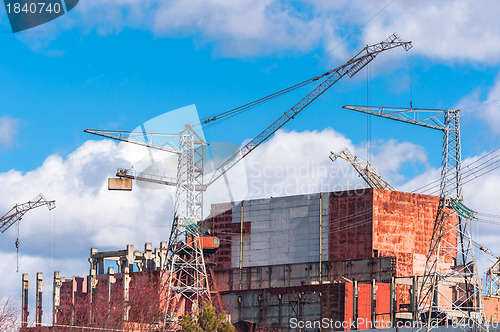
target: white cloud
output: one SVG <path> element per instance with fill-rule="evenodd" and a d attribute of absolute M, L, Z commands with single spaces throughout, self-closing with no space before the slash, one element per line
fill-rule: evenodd
<path fill-rule="evenodd" d="M 245 168 L 231 170 L 227 175 L 236 200 L 275 196 L 284 196 L 298 194 L 346 190 L 356 188 L 363 188 L 368 187 L 350 164 L 342 160 L 332 162 L 329 158 L 331 151 L 337 152 L 346 147 L 355 155 L 363 156 L 366 147 L 353 145 L 351 141 L 341 134 L 332 129 L 326 129 L 322 131 L 289 132 L 280 130 L 267 142 L 246 157 L 244 161 Z M 397 173 L 409 163 L 421 164 L 424 168 L 428 168 L 426 155 L 422 147 L 411 143 L 392 140 L 375 142 L 373 164 L 381 175 L 390 183 L 395 186 L 406 179 Z M 228 197 L 220 194 L 222 189 L 225 185 L 221 178 L 208 193 L 218 197 L 210 201 L 221 202 L 228 201 Z"/>
<path fill-rule="evenodd" d="M 406 38 L 413 41 L 415 48 L 414 52 L 430 57 L 441 59 L 483 61 L 489 63 L 496 63 L 500 58 L 500 23 L 497 18 L 496 12 L 500 9 L 500 4 L 494 0 L 477 2 L 448 0 L 437 2 L 426 0 L 417 2 L 405 1 L 395 1 L 383 12 L 369 23 L 365 30 L 363 38 L 365 42 L 371 41 L 396 31 Z"/>
<path fill-rule="evenodd" d="M 128 244 L 133 244 L 141 251 L 145 242 L 151 242 L 157 248 L 160 241 L 167 241 L 170 231 L 172 204 L 170 189 L 162 187 L 151 190 L 136 185 L 132 192 L 107 191 L 107 177 L 112 176 L 118 166 L 127 167 L 132 163 L 149 157 L 147 153 L 139 147 L 122 143 L 118 144 L 109 140 L 102 141 L 88 141 L 65 158 L 55 155 L 49 156 L 39 168 L 25 173 L 13 170 L 0 174 L 0 182 L 2 186 L 0 193 L 0 210 L 2 214 L 11 209 L 15 204 L 25 202 L 33 198 L 40 192 L 48 199 L 56 199 L 56 208 L 49 213 L 45 206 L 29 211 L 18 224 L 14 225 L 1 235 L 0 252 L 3 258 L 0 263 L 0 276 L 2 280 L 0 287 L 0 298 L 9 297 L 14 301 L 19 303 L 21 273 L 28 272 L 33 286 L 36 272 L 43 272 L 46 287 L 44 292 L 45 320 L 50 321 L 51 293 L 51 278 L 54 270 L 60 270 L 63 276 L 80 275 L 85 276 L 88 272 L 88 263 L 87 259 L 91 246 L 101 250 L 122 249 Z M 14 245 L 17 235 L 17 225 L 19 225 L 20 245 L 19 274 L 16 273 L 16 249 Z M 30 293 L 31 303 L 34 295 Z"/>
<path fill-rule="evenodd" d="M 102 34 L 117 34 L 125 28 L 148 30 L 158 36 L 177 37 L 194 37 L 198 44 L 213 46 L 218 54 L 231 57 L 256 56 L 285 51 L 307 52 L 323 47 L 326 52 L 341 44 L 330 56 L 343 60 L 358 45 L 372 44 L 384 39 L 393 32 L 398 32 L 404 39 L 413 41 L 415 46 L 414 52 L 437 59 L 465 60 L 495 63 L 500 59 L 500 23 L 496 17 L 500 4 L 493 0 L 487 0 L 478 2 L 446 0 L 438 2 L 427 0 L 415 2 L 407 1 L 376 2 L 356 1 L 343 1 L 329 2 L 314 0 L 305 0 L 293 3 L 275 0 L 240 1 L 202 0 L 185 1 L 179 0 L 168 1 L 150 0 L 139 1 L 129 0 L 84 0 L 63 20 L 56 21 L 64 28 L 78 27 L 86 32 L 95 30 Z M 347 36 L 352 37 L 345 43 L 340 43 Z"/>
<path fill-rule="evenodd" d="M 0 119 L 0 146 L 7 148 L 13 147 L 15 141 L 15 137 L 18 131 L 19 121 L 18 119 L 13 118 L 9 116 L 2 116 Z"/>
<path fill-rule="evenodd" d="M 138 243 L 142 245 L 148 237 L 155 242 L 168 238 L 169 222 L 162 217 L 170 211 L 170 191 L 166 189 L 150 191 L 137 186 L 132 192 L 113 192 L 107 190 L 107 177 L 112 175 L 118 166 L 128 166 L 130 161 L 125 158 L 133 147 L 108 141 L 88 141 L 66 158 L 55 155 L 49 156 L 39 168 L 24 174 L 14 170 L 0 174 L 0 181 L 3 185 L 0 207 L 2 211 L 8 211 L 14 204 L 25 202 L 42 192 L 47 199 L 55 199 L 57 208 L 49 214 L 45 208 L 40 208 L 30 211 L 20 223 L 22 242 L 21 250 L 26 253 L 44 252 L 49 245 L 50 218 L 54 217 L 56 224 L 54 236 L 58 243 L 59 255 L 63 257 L 73 257 L 87 252 L 89 247 L 118 246 L 122 247 L 130 243 Z M 15 229 L 9 229 L 4 235 L 8 241 L 2 241 L 1 248 L 5 249 L 7 244 L 14 243 L 16 234 Z"/>
<path fill-rule="evenodd" d="M 500 134 L 500 74 L 494 84 L 487 93 L 486 99 L 482 100 L 480 89 L 477 89 L 470 94 L 459 101 L 458 108 L 465 110 L 461 113 L 471 118 L 476 118 L 486 123 L 494 134 Z"/>

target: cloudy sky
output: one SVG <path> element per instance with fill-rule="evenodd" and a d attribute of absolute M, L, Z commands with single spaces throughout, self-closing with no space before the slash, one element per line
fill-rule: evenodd
<path fill-rule="evenodd" d="M 478 177 L 476 166 L 499 153 L 486 155 L 500 146 L 500 120 L 500 22 L 497 17 L 500 6 L 495 0 L 415 1 L 404 0 L 366 1 L 190 0 L 82 0 L 71 12 L 47 24 L 13 35 L 5 10 L 0 9 L 0 38 L 2 45 L 0 72 L 0 212 L 8 209 L 41 193 L 58 202 L 56 210 L 38 209 L 29 212 L 19 225 L 19 273 L 15 273 L 17 225 L 1 235 L 0 296 L 19 301 L 21 272 L 29 272 L 31 284 L 37 271 L 45 273 L 45 313 L 51 312 L 51 275 L 57 270 L 64 276 L 87 275 L 89 248 L 120 249 L 131 243 L 141 249 L 146 241 L 156 246 L 168 238 L 173 203 L 170 189 L 157 186 L 136 185 L 132 192 L 107 192 L 107 179 L 121 166 L 169 172 L 172 157 L 82 133 L 85 128 L 133 130 L 147 123 L 165 124 L 164 132 L 180 131 L 178 127 L 157 117 L 176 109 L 194 104 L 201 119 L 228 110 L 341 65 L 366 45 L 380 42 L 395 32 L 415 46 L 408 52 L 398 48 L 384 53 L 353 78 L 344 78 L 229 173 L 227 186 L 222 179 L 207 193 L 207 203 L 242 199 L 344 189 L 364 186 L 344 161 L 330 162 L 329 152 L 345 148 L 370 161 L 395 188 L 411 191 L 439 178 L 442 138 L 441 133 L 341 110 L 343 104 L 362 104 L 430 108 L 461 109 L 463 163 L 472 165 L 464 190 L 465 204 L 478 212 L 500 215 L 500 173 L 499 169 Z M 215 155 L 223 155 L 260 132 L 314 87 L 309 86 L 234 117 L 201 128 Z M 478 242 L 499 253 L 496 224 L 476 223 L 470 228 Z M 487 256 L 477 253 L 482 271 L 490 263 Z M 166 165 L 159 170 L 150 165 Z"/>

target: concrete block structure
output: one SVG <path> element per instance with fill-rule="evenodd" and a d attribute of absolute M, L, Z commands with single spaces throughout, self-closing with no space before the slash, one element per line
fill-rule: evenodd
<path fill-rule="evenodd" d="M 375 189 L 362 189 L 213 204 L 210 215 L 203 223 L 203 229 L 220 240 L 220 247 L 215 253 L 207 254 L 206 261 L 222 299 L 223 307 L 237 326 L 272 331 L 289 331 L 291 320 L 318 321 L 325 318 L 344 324 L 360 320 L 357 329 L 392 327 L 398 321 L 409 321 L 416 318 L 416 295 L 421 283 L 435 220 L 439 198 L 434 196 Z M 168 271 L 161 272 L 167 258 L 166 243 L 161 243 L 160 248 L 153 251 L 151 244 L 146 244 L 144 252 L 135 251 L 132 245 L 123 250 L 101 252 L 91 248 L 89 260 L 90 266 L 89 277 L 63 279 L 57 272 L 54 276 L 54 324 L 114 328 L 129 330 L 148 327 L 158 321 L 165 302 L 163 292 L 168 279 Z M 495 298 L 484 298 L 488 317 L 499 319 L 500 300 Z M 440 265 L 444 268 L 453 266 L 455 257 L 444 257 Z M 116 263 L 116 269 L 104 266 L 108 259 Z M 456 234 L 449 234 L 448 242 L 456 241 Z M 334 330 L 347 330 L 351 327 L 335 326 Z"/>
<path fill-rule="evenodd" d="M 221 249 L 211 257 L 217 282 L 226 309 L 234 321 L 252 321 L 260 328 L 288 330 L 290 319 L 316 321 L 327 318 L 348 322 L 362 318 L 365 323 L 357 329 L 374 326 L 385 327 L 398 321 L 413 320 L 416 314 L 416 294 L 419 289 L 436 217 L 439 198 L 434 196 L 376 189 L 363 189 L 263 199 L 212 205 L 210 227 L 211 233 L 221 239 Z M 453 265 L 455 257 L 444 257 L 440 265 L 444 269 Z M 449 234 L 447 240 L 456 243 L 456 234 Z"/>

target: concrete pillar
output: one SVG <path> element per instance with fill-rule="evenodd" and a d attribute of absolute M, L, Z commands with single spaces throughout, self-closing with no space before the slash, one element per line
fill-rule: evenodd
<path fill-rule="evenodd" d="M 98 258 L 97 261 L 97 273 L 100 275 L 104 274 L 104 270 L 105 266 L 104 262 L 104 258 Z"/>
<path fill-rule="evenodd" d="M 59 271 L 55 271 L 54 273 L 53 286 L 53 324 L 57 324 L 58 322 L 57 317 L 58 319 L 58 313 L 60 309 L 59 308 L 61 304 L 60 301 L 60 289 L 62 285 L 62 282 Z"/>
<path fill-rule="evenodd" d="M 97 270 L 97 258 L 96 260 L 93 256 L 99 251 L 95 248 L 91 248 L 90 251 L 89 261 L 90 265 L 89 272 L 90 270 L 89 275 L 92 274 L 92 270 L 98 271 Z"/>
<path fill-rule="evenodd" d="M 168 243 L 164 242 L 160 242 L 160 248 L 157 250 L 155 250 L 155 268 L 156 270 L 160 270 L 166 267 L 167 253 L 168 247 Z"/>
<path fill-rule="evenodd" d="M 355 323 L 354 325 L 356 330 L 358 329 L 357 325 L 358 313 L 358 296 L 359 292 L 358 283 L 356 280 L 353 280 L 353 319 Z"/>
<path fill-rule="evenodd" d="M 412 321 L 416 321 L 417 317 L 417 299 L 418 287 L 417 276 L 413 276 L 412 279 L 412 284 L 410 302 L 410 311 L 412 314 Z"/>
<path fill-rule="evenodd" d="M 390 317 L 392 325 L 390 326 L 396 326 L 396 321 L 397 299 L 397 288 L 396 281 L 394 277 L 391 278 L 390 289 Z"/>
<path fill-rule="evenodd" d="M 152 249 L 152 245 L 151 243 L 147 243 L 145 244 L 144 257 L 144 261 L 145 267 L 143 268 L 147 271 L 153 270 L 154 268 L 153 256 Z"/>
<path fill-rule="evenodd" d="M 376 297 L 377 293 L 377 287 L 376 280 L 374 279 L 372 279 L 371 286 L 371 318 L 372 326 L 375 326 L 375 322 L 377 321 L 377 317 L 376 313 L 377 305 Z"/>
<path fill-rule="evenodd" d="M 88 297 L 89 307 L 88 305 L 89 310 L 88 315 L 89 319 L 89 323 L 93 323 L 92 306 L 94 299 L 95 291 L 98 281 L 96 275 L 96 269 L 91 267 L 90 272 L 90 273 L 87 279 L 88 281 Z"/>
<path fill-rule="evenodd" d="M 41 326 L 43 317 L 42 295 L 43 289 L 43 277 L 41 272 L 38 272 L 36 276 L 36 282 L 37 286 L 36 291 L 36 317 L 35 325 L 37 326 Z"/>
<path fill-rule="evenodd" d="M 129 311 L 129 291 L 131 278 L 129 274 L 129 270 L 127 265 L 124 270 L 123 279 L 123 297 L 124 309 L 123 311 L 124 315 L 123 317 L 124 321 L 128 321 Z"/>
<path fill-rule="evenodd" d="M 116 280 L 114 276 L 114 268 L 110 267 L 108 269 L 107 279 L 108 287 L 108 302 L 109 304 L 112 300 L 113 294 L 113 285 L 116 281 Z"/>
<path fill-rule="evenodd" d="M 127 249 L 126 247 L 127 252 L 126 257 L 127 263 L 129 267 L 129 272 L 133 272 L 133 265 L 135 260 L 134 247 L 133 245 L 127 245 Z"/>
<path fill-rule="evenodd" d="M 28 291 L 29 287 L 28 274 L 23 272 L 22 277 L 22 302 L 21 323 L 21 327 L 25 328 L 26 326 L 27 328 L 27 323 L 29 314 L 28 307 Z"/>

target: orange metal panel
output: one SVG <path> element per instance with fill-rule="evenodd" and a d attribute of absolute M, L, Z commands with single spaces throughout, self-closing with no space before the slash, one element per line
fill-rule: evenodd
<path fill-rule="evenodd" d="M 483 301 L 485 310 L 486 319 L 493 324 L 498 324 L 500 321 L 500 298 L 488 297 L 483 297 Z"/>
<path fill-rule="evenodd" d="M 350 330 L 350 327 L 354 319 L 353 301 L 354 297 L 353 290 L 353 283 L 344 283 L 345 287 L 344 304 L 345 302 L 344 309 L 344 320 L 342 321 L 346 322 L 347 327 L 343 329 L 346 330 Z"/>
<path fill-rule="evenodd" d="M 358 318 L 357 322 L 359 323 L 358 328 L 359 330 L 370 329 L 372 328 L 371 315 L 371 284 L 358 284 L 359 291 L 358 292 L 358 305 L 357 318 Z"/>
<path fill-rule="evenodd" d="M 390 283 L 385 283 L 377 282 L 376 301 L 376 328 L 388 328 L 391 326 L 390 319 Z"/>
<path fill-rule="evenodd" d="M 436 216 L 439 197 L 419 194 L 373 189 L 374 214 L 373 219 L 373 249 L 379 252 L 383 256 L 397 258 L 397 276 L 422 275 L 425 267 L 425 259 L 428 253 Z M 456 235 L 449 233 L 446 240 L 456 244 Z M 453 257 L 445 257 L 445 263 L 453 262 Z"/>

